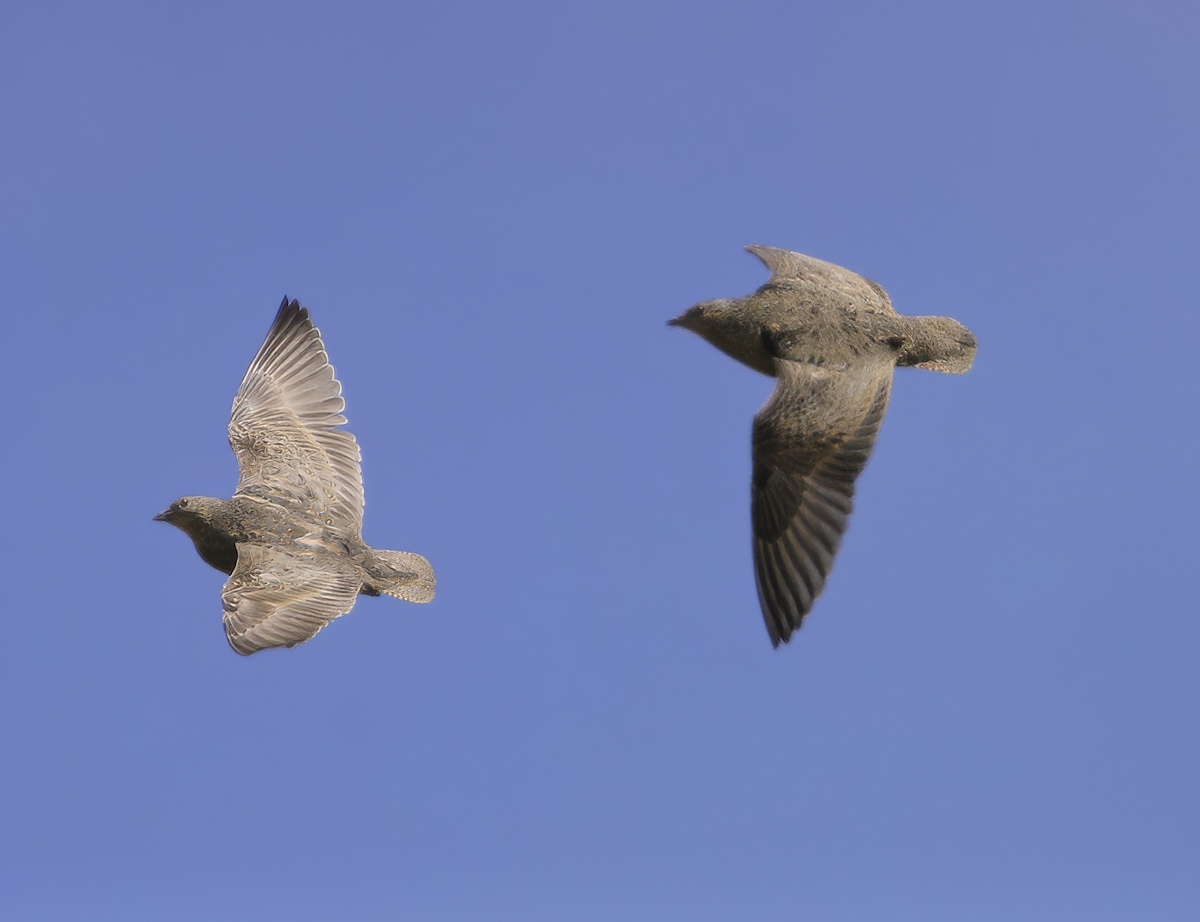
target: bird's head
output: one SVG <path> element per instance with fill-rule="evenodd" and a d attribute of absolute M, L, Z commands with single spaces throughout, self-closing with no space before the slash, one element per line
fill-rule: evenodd
<path fill-rule="evenodd" d="M 189 496 L 178 499 L 173 502 L 162 512 L 154 517 L 153 521 L 160 521 L 169 523 L 190 533 L 193 526 L 201 524 L 211 518 L 215 504 L 222 502 L 206 497 Z"/>
<path fill-rule="evenodd" d="M 692 331 L 708 339 L 708 331 L 722 325 L 728 307 L 732 302 L 720 299 L 716 299 L 695 304 L 682 314 L 668 321 L 668 325 L 681 327 Z"/>
<path fill-rule="evenodd" d="M 669 321 L 668 325 L 682 327 L 695 333 L 728 355 L 756 370 L 768 375 L 774 375 L 774 357 L 764 348 L 762 323 L 751 311 L 746 298 L 740 299 L 718 299 L 697 303 L 679 316 Z"/>

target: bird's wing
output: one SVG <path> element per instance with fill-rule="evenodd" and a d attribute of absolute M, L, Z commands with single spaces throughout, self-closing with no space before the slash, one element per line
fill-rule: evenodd
<path fill-rule="evenodd" d="M 855 480 L 865 466 L 888 406 L 893 367 L 890 363 L 864 368 L 836 369 L 784 360 L 779 362 L 778 383 L 771 397 L 756 416 L 753 428 L 753 467 L 752 512 L 757 587 L 764 618 L 774 645 L 787 641 L 817 599 L 830 571 L 852 508 Z"/>
<path fill-rule="evenodd" d="M 877 283 L 835 264 L 778 248 L 760 245 L 749 245 L 744 248 L 759 258 L 772 273 L 768 285 L 795 280 L 841 293 L 857 306 L 868 309 L 874 308 L 886 313 L 895 313 L 886 290 Z"/>
<path fill-rule="evenodd" d="M 342 393 L 318 332 L 304 307 L 285 298 L 265 341 L 249 367 L 234 400 L 229 428 L 229 439 L 238 461 L 240 472 L 236 493 L 261 497 L 318 520 L 337 531 L 360 533 L 364 501 L 359 448 L 352 434 L 336 427 L 344 423 Z"/>
<path fill-rule="evenodd" d="M 319 566 L 310 554 L 296 553 L 277 548 L 243 543 L 238 545 L 238 563 L 222 589 L 223 618 L 228 640 L 235 651 L 242 655 L 277 646 L 291 647 L 308 640 L 327 624 L 353 607 L 362 581 L 348 561 L 322 557 Z"/>

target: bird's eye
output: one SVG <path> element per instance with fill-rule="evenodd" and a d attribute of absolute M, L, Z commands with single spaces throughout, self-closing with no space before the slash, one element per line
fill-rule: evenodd
<path fill-rule="evenodd" d="M 178 503 L 179 508 L 187 508 L 188 504 L 187 499 L 180 499 Z"/>

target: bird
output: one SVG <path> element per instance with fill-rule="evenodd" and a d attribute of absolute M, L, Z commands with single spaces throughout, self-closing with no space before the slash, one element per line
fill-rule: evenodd
<path fill-rule="evenodd" d="M 389 595 L 419 604 L 433 600 L 436 580 L 430 563 L 420 554 L 374 549 L 361 539 L 364 500 L 359 447 L 352 433 L 338 427 L 346 423 L 341 388 L 307 308 L 285 296 L 270 330 L 244 376 L 233 403 L 228 435 L 240 471 L 233 498 L 181 496 L 153 519 L 171 524 L 188 534 L 202 560 L 229 576 L 221 592 L 224 625 L 229 645 L 242 656 L 279 646 L 291 648 L 308 640 L 334 619 L 350 611 L 359 595 Z"/>
<path fill-rule="evenodd" d="M 934 316 L 906 317 L 895 312 L 882 286 L 838 265 L 779 248 L 751 244 L 744 248 L 759 258 L 771 273 L 768 281 L 748 297 L 702 301 L 667 323 L 690 330 L 739 362 L 776 379 L 775 389 L 753 420 L 751 514 L 755 579 L 760 607 L 773 647 L 788 642 L 820 595 L 830 572 L 852 509 L 856 478 L 864 469 L 887 410 L 895 367 L 908 366 L 961 375 L 971 368 L 977 349 L 977 338 L 957 320 Z"/>

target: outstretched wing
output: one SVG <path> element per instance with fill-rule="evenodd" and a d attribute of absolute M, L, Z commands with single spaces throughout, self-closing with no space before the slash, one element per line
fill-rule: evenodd
<path fill-rule="evenodd" d="M 318 330 L 311 322 L 307 309 L 285 298 L 263 345 L 248 368 L 234 401 L 229 428 L 229 439 L 238 461 L 240 472 L 236 493 L 261 497 L 318 520 L 337 531 L 357 535 L 361 530 L 364 499 L 360 466 L 361 454 L 352 434 L 334 427 L 345 423 L 340 385 L 329 362 Z"/>
<path fill-rule="evenodd" d="M 823 589 L 851 513 L 855 479 L 865 466 L 888 406 L 892 375 L 891 364 L 865 368 L 835 369 L 780 360 L 777 388 L 754 420 L 752 510 L 756 580 L 761 607 L 773 645 L 788 641 Z"/>
<path fill-rule="evenodd" d="M 835 264 L 803 255 L 799 253 L 762 245 L 749 245 L 744 248 L 756 256 L 772 271 L 768 285 L 784 283 L 788 280 L 797 280 L 809 285 L 839 293 L 857 308 L 886 313 L 895 313 L 886 290 L 877 283 Z"/>
<path fill-rule="evenodd" d="M 311 554 L 290 552 L 279 548 L 239 543 L 237 564 L 222 590 L 223 618 L 228 640 L 235 651 L 242 655 L 277 646 L 291 647 L 308 640 L 327 624 L 353 607 L 362 582 L 349 562 L 326 556 L 317 565 Z"/>

